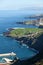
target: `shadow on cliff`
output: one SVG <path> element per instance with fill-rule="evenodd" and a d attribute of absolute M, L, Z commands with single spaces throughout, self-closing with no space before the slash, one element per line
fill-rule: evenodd
<path fill-rule="evenodd" d="M 31 45 L 31 47 L 39 51 L 39 52 L 43 52 L 43 34 L 41 34 L 37 39 L 35 43 Z"/>

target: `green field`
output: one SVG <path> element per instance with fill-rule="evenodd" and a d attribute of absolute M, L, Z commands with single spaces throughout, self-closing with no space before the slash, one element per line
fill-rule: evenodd
<path fill-rule="evenodd" d="M 10 32 L 10 36 L 15 37 L 19 37 L 20 35 L 20 37 L 24 35 L 28 35 L 29 34 L 38 32 L 43 31 L 43 29 L 35 28 L 26 28 L 22 29 L 18 28 L 20 29 L 15 29 Z"/>

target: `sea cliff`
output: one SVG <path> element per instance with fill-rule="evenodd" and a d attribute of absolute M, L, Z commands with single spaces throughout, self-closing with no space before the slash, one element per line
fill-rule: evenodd
<path fill-rule="evenodd" d="M 42 52 L 43 48 L 43 27 L 42 29 L 40 28 L 23 28 L 19 29 L 19 28 L 14 29 L 15 28 L 11 29 L 7 32 L 4 32 L 3 35 L 11 38 L 15 39 L 20 42 L 20 45 L 25 44 L 29 46 L 31 48 L 33 48 L 39 51 L 39 52 L 40 53 L 35 56 L 31 58 L 24 61 L 19 61 L 16 63 L 15 64 L 15 65 L 19 65 L 17 64 L 22 65 L 35 65 L 33 64 L 37 65 L 38 61 L 39 61 L 41 60 L 39 59 L 43 59 L 43 50 Z M 40 63 L 41 62 L 39 62 L 39 63 Z M 13 65 L 14 65 L 14 64 L 13 63 Z"/>
<path fill-rule="evenodd" d="M 43 37 L 43 29 L 37 28 L 39 29 L 35 28 L 37 29 L 33 28 L 23 28 L 25 29 L 22 28 L 20 29 L 12 29 L 11 31 L 5 32 L 4 31 L 3 35 L 9 37 L 16 39 L 19 43 L 20 41 L 21 46 L 23 44 L 29 45 L 28 46 L 33 48 L 39 51 L 41 51 L 41 49 L 43 49 L 42 45 L 43 46 L 42 42 L 43 44 L 43 39 L 42 41 Z M 40 40 L 41 40 L 41 41 L 40 42 Z"/>

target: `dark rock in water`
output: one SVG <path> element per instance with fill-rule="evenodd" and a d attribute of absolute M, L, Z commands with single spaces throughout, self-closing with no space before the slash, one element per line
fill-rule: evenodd
<path fill-rule="evenodd" d="M 15 30 L 12 28 L 7 29 L 10 31 Z"/>
<path fill-rule="evenodd" d="M 9 37 L 10 32 L 3 32 L 3 35 Z"/>
<path fill-rule="evenodd" d="M 15 22 L 18 24 L 25 24 L 25 22 Z"/>
<path fill-rule="evenodd" d="M 24 18 L 26 18 L 26 19 L 30 18 L 31 19 L 36 19 L 43 18 L 43 15 L 32 15 Z"/>
<path fill-rule="evenodd" d="M 41 26 L 40 24 L 39 28 L 43 28 L 42 24 Z"/>
<path fill-rule="evenodd" d="M 24 43 L 25 44 L 29 46 L 31 46 L 31 44 L 33 40 L 28 38 L 29 37 L 23 37 L 19 38 L 14 38 L 22 44 Z"/>

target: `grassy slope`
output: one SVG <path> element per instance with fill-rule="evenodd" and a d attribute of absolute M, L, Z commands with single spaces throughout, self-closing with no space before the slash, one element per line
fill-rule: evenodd
<path fill-rule="evenodd" d="M 17 37 L 21 36 L 20 37 L 27 34 L 28 35 L 30 33 L 34 33 L 38 32 L 43 31 L 43 29 L 33 28 L 26 28 L 22 29 L 17 29 L 13 30 L 10 32 L 10 36 L 15 37 L 19 36 Z"/>
<path fill-rule="evenodd" d="M 27 28 L 23 29 L 16 29 L 11 31 L 10 35 L 13 36 L 22 36 L 29 33 L 34 33 L 38 32 L 43 31 L 43 29 L 33 28 Z M 32 65 L 43 65 L 43 59 L 39 60 L 41 61 L 38 61 L 34 64 Z M 40 38 L 40 40 L 41 40 L 41 39 Z M 39 42 L 40 42 L 40 41 L 39 40 Z M 37 42 L 36 41 L 36 43 L 37 43 Z"/>

